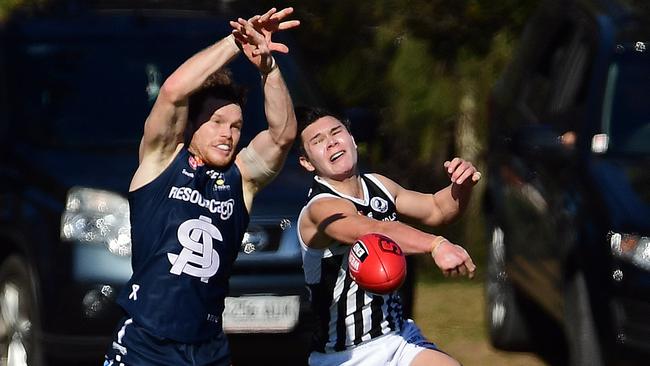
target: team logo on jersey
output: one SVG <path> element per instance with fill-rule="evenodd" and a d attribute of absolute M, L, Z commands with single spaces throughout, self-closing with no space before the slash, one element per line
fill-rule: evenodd
<path fill-rule="evenodd" d="M 221 175 L 223 175 L 223 173 L 215 170 L 213 169 L 208 169 L 205 174 L 211 178 L 212 179 L 216 179 Z"/>
<path fill-rule="evenodd" d="M 235 203 L 233 198 L 224 201 L 220 201 L 213 199 L 207 199 L 202 196 L 201 192 L 190 187 L 180 187 L 172 186 L 169 193 L 168 198 L 170 198 L 192 203 L 207 209 L 212 213 L 219 213 L 222 220 L 226 220 L 230 218 L 234 211 Z"/>
<path fill-rule="evenodd" d="M 221 172 L 219 172 L 214 179 L 215 179 L 214 185 L 213 186 L 213 190 L 220 191 L 230 190 L 230 185 L 225 184 L 225 175 Z"/>
<path fill-rule="evenodd" d="M 202 215 L 197 219 L 191 219 L 186 221 L 180 225 L 177 231 L 178 242 L 184 247 L 179 254 L 168 253 L 168 258 L 172 266 L 169 272 L 176 275 L 183 273 L 188 275 L 200 278 L 202 282 L 207 283 L 210 277 L 217 273 L 220 262 L 219 254 L 213 248 L 213 240 L 222 241 L 222 236 L 217 227 L 213 225 L 210 218 Z"/>
<path fill-rule="evenodd" d="M 188 163 L 193 170 L 196 170 L 198 166 L 199 165 L 197 160 L 192 156 L 189 156 L 188 161 Z"/>
<path fill-rule="evenodd" d="M 388 209 L 388 205 L 387 201 L 380 197 L 373 197 L 370 202 L 370 207 L 371 205 L 372 209 L 381 213 L 385 213 Z"/>
<path fill-rule="evenodd" d="M 191 178 L 194 178 L 194 173 L 190 172 L 189 172 L 184 168 L 183 168 L 181 173 L 184 175 L 185 175 Z"/>

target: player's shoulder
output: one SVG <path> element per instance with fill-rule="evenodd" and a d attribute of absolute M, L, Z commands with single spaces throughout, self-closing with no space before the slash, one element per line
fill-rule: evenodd
<path fill-rule="evenodd" d="M 384 175 L 374 172 L 370 173 L 365 173 L 364 176 L 368 178 L 373 180 L 377 180 L 383 184 L 388 183 L 393 183 L 394 185 L 394 181 Z"/>
<path fill-rule="evenodd" d="M 184 144 L 178 144 L 174 150 L 165 152 L 157 151 L 142 154 L 139 165 L 132 179 L 129 190 L 133 191 L 153 181 L 159 176 L 171 165 L 182 150 Z"/>
<path fill-rule="evenodd" d="M 377 173 L 369 173 L 364 175 L 375 181 L 380 183 L 382 185 L 394 196 L 402 188 L 400 185 L 393 180 L 389 178 L 384 175 Z"/>

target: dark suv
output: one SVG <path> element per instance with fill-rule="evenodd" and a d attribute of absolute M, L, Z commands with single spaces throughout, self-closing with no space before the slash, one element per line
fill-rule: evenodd
<path fill-rule="evenodd" d="M 486 291 L 489 332 L 493 346 L 507 350 L 537 349 L 557 354 L 551 360 L 570 365 L 646 364 L 650 353 L 650 102 L 650 10 L 642 1 L 595 1 L 546 1 L 528 22 L 513 60 L 494 88 L 490 102 L 489 179 L 485 205 L 490 235 Z"/>
<path fill-rule="evenodd" d="M 1 27 L 0 48 L 0 365 L 41 365 L 52 359 L 87 359 L 98 365 L 122 311 L 113 301 L 131 274 L 129 213 L 126 195 L 130 180 L 137 165 L 138 147 L 144 122 L 163 80 L 187 58 L 229 33 L 228 14 L 195 10 L 82 8 L 83 2 L 70 2 L 71 6 L 57 7 L 46 14 L 35 12 L 17 14 Z M 309 176 L 301 171 L 294 152 L 280 175 L 256 199 L 249 227 L 234 267 L 224 315 L 224 326 L 230 337 L 235 361 L 261 356 L 274 362 L 287 355 L 303 361 L 310 340 L 309 313 L 295 222 L 309 186 Z M 259 74 L 242 56 L 230 65 L 239 82 L 250 87 L 241 147 L 265 126 Z M 292 54 L 276 56 L 297 104 L 315 104 L 313 94 Z"/>

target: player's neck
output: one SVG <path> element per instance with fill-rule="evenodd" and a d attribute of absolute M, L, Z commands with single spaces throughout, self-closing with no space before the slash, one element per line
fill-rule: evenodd
<path fill-rule="evenodd" d="M 337 180 L 325 178 L 320 177 L 328 182 L 337 192 L 360 199 L 364 198 L 363 190 L 360 175 L 355 174 L 347 178 L 341 180 Z"/>

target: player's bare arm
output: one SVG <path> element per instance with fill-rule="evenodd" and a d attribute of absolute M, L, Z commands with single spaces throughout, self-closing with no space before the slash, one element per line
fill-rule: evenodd
<path fill-rule="evenodd" d="M 424 232 L 397 221 L 379 221 L 357 213 L 355 206 L 349 201 L 338 198 L 322 198 L 315 201 L 308 206 L 299 224 L 299 229 L 304 242 L 311 248 L 325 248 L 335 241 L 352 245 L 358 237 L 373 232 L 388 236 L 400 245 L 405 254 L 430 253 L 434 261 L 444 274 L 452 276 L 465 275 L 474 276 L 475 266 L 465 249 L 451 242 L 445 238 Z"/>
<path fill-rule="evenodd" d="M 270 181 L 280 169 L 296 136 L 296 120 L 290 95 L 279 68 L 272 56 L 271 51 L 287 53 L 288 49 L 285 44 L 273 42 L 271 38 L 272 34 L 280 30 L 290 29 L 299 25 L 299 20 L 284 21 L 294 11 L 290 7 L 278 12 L 273 8 L 263 15 L 256 16 L 248 20 L 240 19 L 236 22 L 231 22 L 233 33 L 240 44 L 245 55 L 260 70 L 264 97 L 264 108 L 269 128 L 258 134 L 244 150 L 237 155 L 236 162 L 242 173 L 244 181 L 244 194 L 247 205 L 250 209 L 253 197 L 257 191 Z"/>
<path fill-rule="evenodd" d="M 239 50 L 234 40 L 234 36 L 230 35 L 196 54 L 186 61 L 169 76 L 161 87 L 159 94 L 149 115 L 146 120 L 139 153 L 140 164 L 131 182 L 130 190 L 134 190 L 148 183 L 157 177 L 170 163 L 182 145 L 183 137 L 187 122 L 188 97 L 199 88 L 209 75 L 220 69 L 238 54 Z"/>
<path fill-rule="evenodd" d="M 311 203 L 307 208 L 299 225 L 301 235 L 306 244 L 313 248 L 323 248 L 329 246 L 333 240 L 347 244 L 353 244 L 358 237 L 371 232 L 383 234 L 389 237 L 399 244 L 403 251 L 408 254 L 419 253 L 427 253 L 431 251 L 436 241 L 436 236 L 421 231 L 397 221 L 382 221 L 373 219 L 358 213 L 354 205 L 350 201 L 335 197 L 330 198 L 321 198 Z"/>
<path fill-rule="evenodd" d="M 395 199 L 396 207 L 399 214 L 417 223 L 432 227 L 449 223 L 458 217 L 465 209 L 469 200 L 473 186 L 480 180 L 480 174 L 471 162 L 459 158 L 455 158 L 444 163 L 446 171 L 451 181 L 450 185 L 434 194 L 417 192 L 404 188 L 392 180 L 379 174 L 374 174 L 387 188 Z"/>

